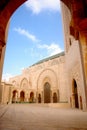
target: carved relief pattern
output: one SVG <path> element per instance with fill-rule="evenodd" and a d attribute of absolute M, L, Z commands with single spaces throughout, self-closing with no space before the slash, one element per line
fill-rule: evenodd
<path fill-rule="evenodd" d="M 29 74 L 33 72 L 37 72 L 36 71 L 44 69 L 48 67 L 60 64 L 65 62 L 65 58 L 66 57 L 62 56 L 61 57 L 54 59 L 44 62 L 43 62 L 40 64 L 33 66 L 32 66 L 29 68 L 23 70 L 23 73 L 28 74 L 29 72 Z"/>
<path fill-rule="evenodd" d="M 87 45 L 82 45 L 82 49 L 84 61 L 87 63 Z"/>
<path fill-rule="evenodd" d="M 23 88 L 27 88 L 28 87 L 28 83 L 27 79 L 24 78 L 21 82 L 21 83 L 20 87 Z"/>
<path fill-rule="evenodd" d="M 71 74 L 73 79 L 74 78 L 77 82 L 79 85 L 80 81 L 80 66 L 78 64 L 72 69 Z"/>

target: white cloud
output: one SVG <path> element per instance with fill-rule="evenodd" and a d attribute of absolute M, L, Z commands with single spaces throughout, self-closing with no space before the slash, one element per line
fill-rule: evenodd
<path fill-rule="evenodd" d="M 13 77 L 11 74 L 7 73 L 5 74 L 3 74 L 2 77 L 2 81 L 8 82 L 9 80 L 9 78 Z"/>
<path fill-rule="evenodd" d="M 41 12 L 46 10 L 47 11 L 57 11 L 55 12 L 60 11 L 60 0 L 28 0 L 25 4 L 27 8 L 28 8 L 35 14 L 39 14 Z"/>
<path fill-rule="evenodd" d="M 34 42 L 36 42 L 41 41 L 37 39 L 36 36 L 30 33 L 26 30 L 19 27 L 20 28 L 14 28 L 14 31 L 18 32 L 20 34 L 26 36 L 26 37 Z"/>
<path fill-rule="evenodd" d="M 29 52 L 29 56 L 30 54 L 32 58 L 37 57 L 39 57 L 41 59 L 43 57 L 43 53 L 44 51 L 45 55 L 48 55 L 46 57 L 54 55 L 59 53 L 63 51 L 60 46 L 56 43 L 52 42 L 54 43 L 49 44 L 51 45 L 45 44 L 43 44 L 37 43 L 36 46 L 37 49 L 31 48 L 30 51 L 27 47 L 24 51 L 24 53 L 28 55 Z M 38 49 L 40 50 L 37 50 Z"/>
<path fill-rule="evenodd" d="M 40 45 L 39 43 L 38 48 L 45 49 L 47 50 L 49 56 L 50 55 L 51 56 L 59 53 L 63 51 L 59 46 L 59 45 L 55 43 L 51 43 L 50 45 L 44 44 Z"/>

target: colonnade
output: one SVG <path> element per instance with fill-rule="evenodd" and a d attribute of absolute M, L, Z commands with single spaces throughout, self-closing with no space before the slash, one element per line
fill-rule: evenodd
<path fill-rule="evenodd" d="M 58 97 L 58 96 L 57 92 L 54 92 L 50 91 L 50 95 L 48 97 L 47 96 L 45 100 L 45 96 L 43 90 L 42 92 L 30 91 L 17 90 L 13 90 L 11 93 L 11 95 L 10 102 L 13 103 L 55 103 L 59 102 Z M 48 99 L 49 97 L 49 101 Z"/>

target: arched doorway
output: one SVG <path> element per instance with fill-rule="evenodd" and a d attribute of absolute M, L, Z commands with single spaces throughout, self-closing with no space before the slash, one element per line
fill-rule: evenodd
<path fill-rule="evenodd" d="M 73 104 L 74 107 L 75 105 L 75 108 L 79 108 L 78 97 L 78 93 L 76 80 L 74 79 L 73 79 L 72 92 L 72 96 L 73 100 L 72 98 Z"/>
<path fill-rule="evenodd" d="M 20 102 L 24 102 L 25 96 L 25 95 L 24 91 L 21 91 L 20 94 Z"/>
<path fill-rule="evenodd" d="M 53 94 L 53 103 L 57 103 L 57 93 L 55 91 Z"/>
<path fill-rule="evenodd" d="M 49 83 L 47 81 L 44 85 L 44 103 L 50 103 L 51 97 L 51 93 L 50 88 L 51 88 Z"/>
<path fill-rule="evenodd" d="M 38 103 L 41 103 L 41 94 L 39 94 L 38 97 Z"/>
<path fill-rule="evenodd" d="M 12 103 L 16 103 L 17 101 L 17 90 L 14 90 L 12 94 Z"/>
<path fill-rule="evenodd" d="M 30 96 L 29 102 L 33 103 L 34 101 L 34 93 L 32 92 L 31 91 Z"/>

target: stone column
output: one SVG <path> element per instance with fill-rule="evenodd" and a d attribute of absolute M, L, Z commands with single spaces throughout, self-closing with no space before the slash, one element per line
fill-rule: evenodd
<path fill-rule="evenodd" d="M 73 92 L 71 100 L 73 101 L 71 102 L 72 104 L 71 103 L 72 108 L 75 108 L 75 94 Z"/>
<path fill-rule="evenodd" d="M 4 47 L 3 42 L 0 41 L 0 80 L 1 82 L 2 72 L 4 59 L 5 49 L 5 45 Z"/>
<path fill-rule="evenodd" d="M 83 94 L 81 95 L 85 96 L 83 98 L 83 108 L 84 110 L 87 109 L 87 30 L 81 30 L 79 34 L 80 42 L 81 55 L 82 57 L 81 56 L 82 64 L 83 72 L 84 82 L 84 86 L 82 86 L 83 88 Z M 83 26 L 84 26 L 84 25 L 83 24 Z"/>
<path fill-rule="evenodd" d="M 44 93 L 43 90 L 41 96 L 42 94 L 42 103 L 44 103 Z"/>
<path fill-rule="evenodd" d="M 59 102 L 59 90 L 57 90 L 57 102 Z"/>
<path fill-rule="evenodd" d="M 1 87 L 2 92 L 1 95 L 1 104 L 4 104 L 4 94 L 5 84 L 2 84 Z"/>
<path fill-rule="evenodd" d="M 26 102 L 29 102 L 29 96 L 27 92 L 26 95 Z"/>
<path fill-rule="evenodd" d="M 53 93 L 51 89 L 50 94 L 50 103 L 53 103 Z"/>
<path fill-rule="evenodd" d="M 38 103 L 38 91 L 36 91 L 36 103 Z"/>
<path fill-rule="evenodd" d="M 2 99 L 1 95 L 2 95 L 1 82 L 2 77 L 3 65 L 4 60 L 5 48 L 5 43 L 1 41 L 0 42 L 0 94 L 1 92 L 0 97 L 0 103 L 1 101 L 1 97 Z"/>
<path fill-rule="evenodd" d="M 18 100 L 18 92 L 16 92 L 15 95 L 15 102 L 19 101 Z"/>
<path fill-rule="evenodd" d="M 10 89 L 10 95 L 9 100 L 9 104 L 13 103 L 12 102 L 13 92 L 11 87 Z"/>
<path fill-rule="evenodd" d="M 20 91 L 18 91 L 18 102 L 20 102 Z"/>

